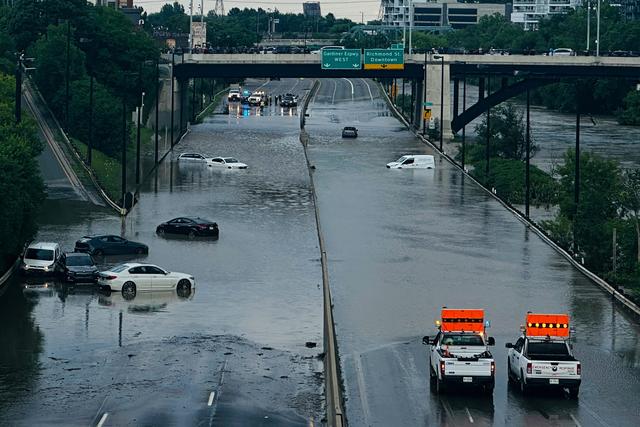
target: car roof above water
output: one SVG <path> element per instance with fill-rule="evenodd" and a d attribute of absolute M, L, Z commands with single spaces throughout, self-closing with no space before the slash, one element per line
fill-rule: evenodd
<path fill-rule="evenodd" d="M 59 244 L 54 242 L 35 242 L 37 243 L 33 243 L 28 246 L 28 249 L 37 249 L 54 250 L 59 247 Z"/>

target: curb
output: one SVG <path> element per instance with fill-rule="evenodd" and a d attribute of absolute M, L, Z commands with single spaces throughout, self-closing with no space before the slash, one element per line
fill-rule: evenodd
<path fill-rule="evenodd" d="M 526 226 L 532 230 L 544 242 L 569 261 L 569 263 L 581 273 L 597 285 L 634 314 L 640 317 L 640 307 L 612 286 L 607 282 L 575 260 L 571 254 L 561 247 L 555 242 L 534 222 L 527 218 L 520 212 L 508 204 L 497 195 L 483 185 L 460 166 L 449 156 L 445 153 L 439 150 L 439 148 L 425 137 L 418 133 L 406 120 L 392 103 L 384 89 L 380 88 L 385 98 L 393 113 L 414 135 L 424 143 L 428 145 L 437 153 L 464 174 L 468 178 L 496 200 Z"/>
<path fill-rule="evenodd" d="M 20 262 L 20 257 L 17 257 L 15 261 L 11 267 L 1 276 L 0 277 L 0 289 L 2 289 L 12 277 L 14 273 L 18 267 Z"/>

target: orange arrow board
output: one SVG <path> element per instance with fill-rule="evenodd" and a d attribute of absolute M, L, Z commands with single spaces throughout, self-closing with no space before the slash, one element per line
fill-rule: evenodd
<path fill-rule="evenodd" d="M 569 316 L 566 314 L 548 314 L 528 313 L 526 320 L 526 335 L 529 336 L 569 337 Z"/>

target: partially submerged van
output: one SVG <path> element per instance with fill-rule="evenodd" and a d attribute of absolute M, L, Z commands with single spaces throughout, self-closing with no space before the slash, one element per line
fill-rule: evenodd
<path fill-rule="evenodd" d="M 386 165 L 387 168 L 396 169 L 435 169 L 435 161 L 433 155 L 404 155 L 395 162 L 391 162 Z"/>
<path fill-rule="evenodd" d="M 57 243 L 45 242 L 38 242 L 29 245 L 24 254 L 21 266 L 22 273 L 33 274 L 47 275 L 57 273 L 59 269 L 59 263 L 62 253 L 60 247 Z"/>

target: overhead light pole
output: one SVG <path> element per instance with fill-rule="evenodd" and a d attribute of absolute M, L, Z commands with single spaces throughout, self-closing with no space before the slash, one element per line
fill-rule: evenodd
<path fill-rule="evenodd" d="M 441 152 L 443 149 L 443 130 L 444 100 L 444 55 L 434 55 L 433 58 L 437 60 L 441 60 L 441 72 L 440 109 L 440 118 L 439 122 L 440 134 L 439 148 Z"/>
<path fill-rule="evenodd" d="M 597 31 L 596 38 L 596 56 L 600 56 L 600 18 L 601 4 L 601 0 L 598 0 L 597 7 L 597 26 L 596 33 Z"/>
<path fill-rule="evenodd" d="M 587 0 L 587 29 L 586 48 L 587 54 L 589 53 L 590 45 L 590 16 L 591 4 L 591 0 Z"/>
<path fill-rule="evenodd" d="M 414 16 L 412 4 L 412 0 L 409 0 L 409 17 L 410 21 L 409 25 L 409 44 L 408 53 L 411 54 L 412 52 L 412 32 L 413 28 Z"/>

